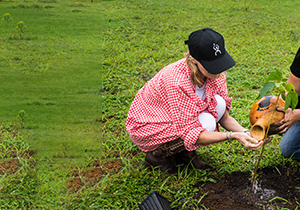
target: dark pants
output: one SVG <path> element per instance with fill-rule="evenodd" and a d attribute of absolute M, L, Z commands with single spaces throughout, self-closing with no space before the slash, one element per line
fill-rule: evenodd
<path fill-rule="evenodd" d="M 286 133 L 284 135 L 280 143 L 279 148 L 281 149 L 282 153 L 286 158 L 291 158 L 300 161 L 300 121 L 299 121 L 294 124 L 294 125 L 290 127 Z"/>

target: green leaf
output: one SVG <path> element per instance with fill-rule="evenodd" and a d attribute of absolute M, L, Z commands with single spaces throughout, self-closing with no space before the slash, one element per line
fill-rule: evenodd
<path fill-rule="evenodd" d="M 286 99 L 285 94 L 286 96 L 286 91 L 284 87 L 285 87 L 285 83 L 284 85 L 281 84 L 278 88 L 278 92 L 279 92 L 281 96 L 284 101 L 286 100 L 285 97 Z"/>
<path fill-rule="evenodd" d="M 285 90 L 289 93 L 286 96 L 286 101 L 285 110 L 289 107 L 293 108 L 291 109 L 293 110 L 295 109 L 298 103 L 298 96 L 296 92 L 295 93 L 295 88 L 291 83 L 287 83 L 285 86 Z"/>
<path fill-rule="evenodd" d="M 282 81 L 285 85 L 286 84 L 288 80 L 287 78 L 283 78 Z"/>
<path fill-rule="evenodd" d="M 261 97 L 265 96 L 269 91 L 270 93 L 275 85 L 275 83 L 273 82 L 266 82 L 263 86 L 263 87 L 260 91 L 258 98 L 263 98 Z"/>
<path fill-rule="evenodd" d="M 267 79 L 266 82 L 273 81 L 281 81 L 282 79 L 282 73 L 281 72 L 277 70 L 277 71 L 271 73 Z"/>
<path fill-rule="evenodd" d="M 295 88 L 291 83 L 287 83 L 285 86 L 286 91 L 289 93 L 292 91 L 293 92 L 295 92 Z"/>
<path fill-rule="evenodd" d="M 284 101 L 286 101 L 286 99 L 285 90 L 281 91 L 280 92 L 281 96 Z"/>
<path fill-rule="evenodd" d="M 292 98 L 290 94 L 287 94 L 286 97 L 285 105 L 284 110 L 285 111 L 290 107 L 292 100 Z"/>
<path fill-rule="evenodd" d="M 291 102 L 291 107 L 293 111 L 296 107 L 298 103 L 298 96 L 296 92 L 291 92 L 288 94 L 291 94 L 292 101 Z"/>

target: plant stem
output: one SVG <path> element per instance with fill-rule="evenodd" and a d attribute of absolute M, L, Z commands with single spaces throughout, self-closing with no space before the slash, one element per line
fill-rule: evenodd
<path fill-rule="evenodd" d="M 251 185 L 250 189 L 248 193 L 249 195 L 252 191 L 252 190 L 254 183 L 258 167 L 264 151 L 264 149 L 266 142 L 267 135 L 269 131 L 273 116 L 275 112 L 276 108 L 280 95 L 281 94 L 279 94 L 276 101 L 274 108 L 272 112 L 272 114 L 267 128 L 265 136 L 263 141 L 264 141 L 260 155 L 258 159 L 258 161 L 256 165 L 252 179 Z"/>

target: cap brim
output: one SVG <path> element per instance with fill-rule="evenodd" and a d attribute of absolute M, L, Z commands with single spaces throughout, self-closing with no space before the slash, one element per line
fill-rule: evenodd
<path fill-rule="evenodd" d="M 204 68 L 209 72 L 207 73 L 214 74 L 219 74 L 231 68 L 235 65 L 235 62 L 231 56 L 225 50 L 225 52 L 224 56 L 223 56 L 218 59 L 213 60 L 211 61 L 203 60 L 199 60 L 199 61 Z"/>

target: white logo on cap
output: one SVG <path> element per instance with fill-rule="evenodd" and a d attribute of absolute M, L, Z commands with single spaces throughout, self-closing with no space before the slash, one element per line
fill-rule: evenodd
<path fill-rule="evenodd" d="M 222 53 L 219 48 L 219 45 L 215 43 L 213 43 L 213 48 L 215 51 L 215 56 L 217 56 L 218 51 L 221 55 Z"/>

